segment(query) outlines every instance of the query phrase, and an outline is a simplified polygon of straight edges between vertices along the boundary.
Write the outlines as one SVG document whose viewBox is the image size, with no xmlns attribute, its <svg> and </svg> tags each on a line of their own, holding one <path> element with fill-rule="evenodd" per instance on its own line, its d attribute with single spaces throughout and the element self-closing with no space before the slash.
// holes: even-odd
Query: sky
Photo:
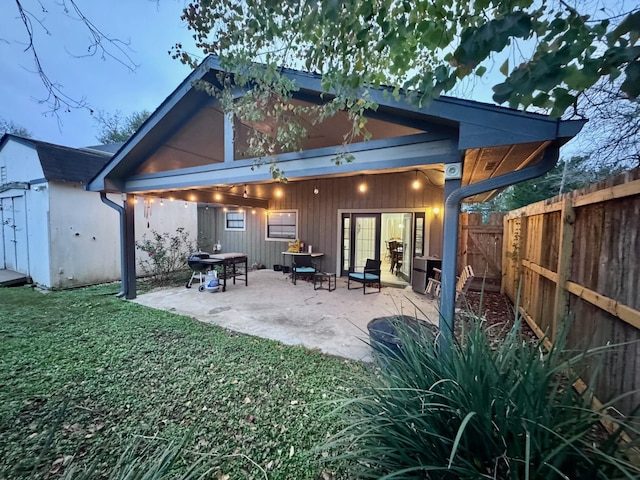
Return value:
<svg viewBox="0 0 640 480">
<path fill-rule="evenodd" d="M 84 99 L 89 107 L 97 112 L 130 114 L 142 110 L 154 111 L 184 79 L 190 72 L 190 68 L 171 58 L 168 52 L 175 43 L 180 42 L 191 52 L 198 53 L 185 23 L 179 19 L 186 0 L 75 0 L 83 13 L 106 35 L 129 43 L 127 53 L 137 66 L 133 72 L 113 59 L 103 59 L 98 56 L 77 58 L 87 51 L 90 42 L 86 28 L 75 16 L 63 13 L 64 0 L 21 0 L 23 7 L 36 15 L 32 22 L 35 34 L 34 43 L 38 51 L 43 68 L 51 79 L 62 86 L 66 94 L 75 99 Z M 28 39 L 14 0 L 0 0 L 0 118 L 12 122 L 29 130 L 35 139 L 72 147 L 81 147 L 97 144 L 98 124 L 88 109 L 60 110 L 54 115 L 49 106 L 38 101 L 47 97 L 47 91 L 35 70 L 33 54 L 25 50 Z M 454 91 L 453 95 L 491 103 L 491 85 L 497 78 L 490 76 Z M 48 9 L 44 13 L 40 5 Z"/>
<path fill-rule="evenodd" d="M 62 0 L 22 0 L 22 5 L 36 15 L 49 31 L 49 36 L 34 20 L 35 43 L 43 67 L 50 78 L 62 86 L 66 94 L 75 99 L 84 99 L 95 112 L 102 111 L 112 114 L 119 110 L 125 115 L 142 110 L 154 111 L 190 72 L 190 68 L 171 58 L 167 51 L 177 42 L 193 46 L 191 36 L 180 16 L 185 2 L 181 0 L 102 0 L 77 0 L 76 2 L 86 16 L 107 35 L 129 43 L 128 55 L 138 67 L 133 72 L 113 59 L 104 60 L 97 56 L 76 58 L 86 52 L 89 42 L 87 30 L 78 19 L 65 14 L 58 4 Z M 25 50 L 28 39 L 14 0 L 0 0 L 0 118 L 13 122 L 29 130 L 35 139 L 72 147 L 97 145 L 98 124 L 87 109 L 61 110 L 57 115 L 50 113 L 50 107 L 37 101 L 47 97 L 47 91 L 36 72 L 32 53 Z M 40 2 L 47 10 L 46 14 L 41 11 Z"/>
</svg>

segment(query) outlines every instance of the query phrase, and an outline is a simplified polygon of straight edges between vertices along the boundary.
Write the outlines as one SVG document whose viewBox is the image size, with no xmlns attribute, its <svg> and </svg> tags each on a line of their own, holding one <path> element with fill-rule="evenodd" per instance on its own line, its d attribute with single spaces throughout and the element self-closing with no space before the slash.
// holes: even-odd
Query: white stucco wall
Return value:
<svg viewBox="0 0 640 480">
<path fill-rule="evenodd" d="M 50 220 L 51 242 L 50 246 L 51 258 L 50 269 L 52 281 L 50 287 L 55 288 L 64 288 L 98 283 L 120 279 L 120 245 L 119 214 L 114 210 L 101 202 L 98 192 L 87 192 L 81 185 L 56 182 L 51 182 L 49 190 L 50 196 Z M 174 233 L 177 227 L 184 227 L 194 240 L 197 236 L 197 212 L 194 204 L 185 209 L 184 204 L 166 202 L 162 208 L 156 201 L 152 204 L 148 218 L 144 216 L 145 206 L 142 200 L 135 205 L 135 222 L 136 240 L 141 240 L 145 232 L 148 236 L 153 231 Z M 114 203 L 122 204 L 121 195 L 108 195 Z"/>
</svg>

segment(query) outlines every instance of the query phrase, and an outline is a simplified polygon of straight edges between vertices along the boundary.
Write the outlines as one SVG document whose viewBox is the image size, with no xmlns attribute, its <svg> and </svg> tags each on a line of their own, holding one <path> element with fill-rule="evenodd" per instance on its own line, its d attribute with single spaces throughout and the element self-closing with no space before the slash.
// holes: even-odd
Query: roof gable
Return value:
<svg viewBox="0 0 640 480">
<path fill-rule="evenodd" d="M 386 122 L 412 126 L 424 131 L 443 129 L 455 131 L 459 150 L 463 151 L 471 149 L 528 143 L 552 142 L 557 145 L 562 144 L 579 132 L 584 122 L 568 122 L 542 115 L 473 101 L 442 96 L 421 107 L 410 103 L 408 99 L 401 96 L 398 100 L 385 87 L 368 93 L 379 106 L 378 110 L 370 115 L 382 117 Z M 167 141 L 203 110 L 216 104 L 216 100 L 201 89 L 194 86 L 200 79 L 216 83 L 219 73 L 229 73 L 222 68 L 219 59 L 209 55 L 158 108 L 114 156 L 106 167 L 93 178 L 89 185 L 90 190 L 108 190 L 121 191 L 127 179 L 145 171 L 158 173 L 159 164 L 140 171 L 142 163 L 149 160 L 166 145 Z M 322 95 L 321 75 L 288 69 L 283 69 L 282 73 L 290 79 L 298 89 L 293 98 L 302 98 L 319 103 L 330 100 L 330 95 Z M 174 148 L 169 156 L 171 168 L 181 168 L 176 165 L 178 154 L 183 162 L 186 155 L 182 148 Z M 217 135 L 225 142 L 233 136 L 225 136 L 222 128 L 215 128 L 207 135 Z M 183 167 L 192 166 L 187 163 Z"/>
<path fill-rule="evenodd" d="M 75 182 L 85 184 L 109 162 L 111 154 L 62 146 L 41 141 L 10 134 L 5 134 L 0 142 L 0 148 L 10 139 L 31 147 L 36 150 L 44 175 L 45 179 L 51 181 Z"/>
</svg>

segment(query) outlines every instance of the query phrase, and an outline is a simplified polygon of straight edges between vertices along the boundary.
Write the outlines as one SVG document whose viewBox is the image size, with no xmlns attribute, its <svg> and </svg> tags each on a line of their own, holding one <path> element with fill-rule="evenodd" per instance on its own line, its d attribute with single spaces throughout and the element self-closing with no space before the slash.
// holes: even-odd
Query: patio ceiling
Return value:
<svg viewBox="0 0 640 480">
<path fill-rule="evenodd" d="M 464 100 L 442 97 L 421 108 L 376 91 L 371 94 L 380 107 L 368 115 L 367 129 L 371 134 L 370 140 L 356 139 L 347 148 L 355 161 L 336 166 L 334 158 L 343 151 L 343 135 L 350 129 L 350 120 L 344 112 L 316 125 L 311 118 L 299 118 L 306 126 L 308 134 L 300 152 L 277 151 L 278 165 L 290 181 L 412 171 L 421 171 L 436 185 L 444 184 L 444 163 L 462 162 L 462 186 L 469 185 L 538 163 L 547 146 L 563 144 L 583 126 L 581 122 L 563 122 L 540 115 Z M 220 70 L 217 58 L 209 57 L 165 101 L 117 153 L 107 167 L 92 180 L 88 189 L 177 198 L 216 204 L 215 195 L 225 194 L 224 202 L 244 206 L 265 206 L 272 195 L 274 180 L 266 164 L 256 169 L 257 159 L 246 158 L 246 139 L 252 128 L 274 136 L 278 126 L 268 120 L 253 123 L 228 120 L 216 99 L 192 85 L 195 81 L 204 80 L 215 83 Z M 321 103 L 319 76 L 302 72 L 287 71 L 299 88 L 291 102 L 298 107 Z M 467 201 L 483 201 L 494 195 L 494 191 L 472 197 Z M 243 197 L 244 185 L 252 185 L 250 198 Z"/>
</svg>

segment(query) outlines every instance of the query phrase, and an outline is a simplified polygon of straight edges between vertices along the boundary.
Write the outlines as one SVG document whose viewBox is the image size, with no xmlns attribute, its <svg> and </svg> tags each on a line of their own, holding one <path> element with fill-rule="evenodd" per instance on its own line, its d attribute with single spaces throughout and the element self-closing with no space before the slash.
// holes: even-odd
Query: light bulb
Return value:
<svg viewBox="0 0 640 480">
<path fill-rule="evenodd" d="M 164 202 L 162 198 L 160 201 L 160 206 L 164 206 Z"/>
<path fill-rule="evenodd" d="M 417 179 L 413 181 L 412 186 L 416 190 L 420 188 L 420 184 L 419 179 L 418 181 Z"/>
<path fill-rule="evenodd" d="M 361 183 L 358 188 L 358 190 L 362 193 L 366 192 L 367 188 L 366 184 L 365 183 Z"/>
<path fill-rule="evenodd" d="M 315 195 L 319 194 L 319 190 L 316 186 L 313 191 L 313 192 Z"/>
</svg>

